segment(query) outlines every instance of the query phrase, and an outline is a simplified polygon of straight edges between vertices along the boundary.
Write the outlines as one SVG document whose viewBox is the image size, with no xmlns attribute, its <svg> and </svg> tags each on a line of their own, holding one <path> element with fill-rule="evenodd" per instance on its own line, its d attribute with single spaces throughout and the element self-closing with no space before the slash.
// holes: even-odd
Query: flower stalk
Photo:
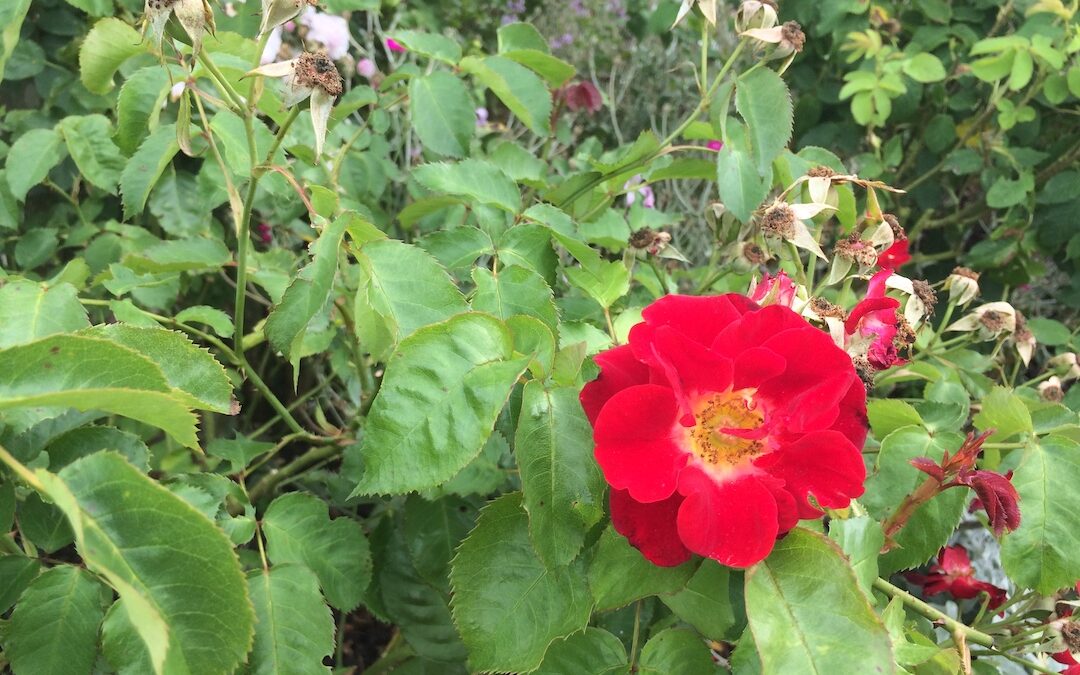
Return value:
<svg viewBox="0 0 1080 675">
<path fill-rule="evenodd" d="M 944 625 L 950 632 L 963 634 L 968 642 L 991 648 L 995 645 L 993 637 L 954 619 L 943 612 L 882 578 L 878 578 L 873 581 L 873 588 L 893 598 L 898 599 L 905 605 L 926 618 Z"/>
</svg>

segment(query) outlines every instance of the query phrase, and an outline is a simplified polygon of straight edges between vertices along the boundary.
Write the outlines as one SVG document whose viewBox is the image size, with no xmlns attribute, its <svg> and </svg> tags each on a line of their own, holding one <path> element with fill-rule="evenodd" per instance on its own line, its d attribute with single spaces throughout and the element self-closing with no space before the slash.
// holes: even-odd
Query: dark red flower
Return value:
<svg viewBox="0 0 1080 675">
<path fill-rule="evenodd" d="M 942 548 L 938 556 L 938 562 L 930 567 L 927 575 L 909 573 L 905 577 L 913 583 L 923 586 L 924 594 L 930 596 L 946 592 L 956 599 L 969 599 L 978 597 L 984 591 L 988 593 L 990 598 L 987 608 L 994 609 L 1003 604 L 1006 598 L 1006 591 L 987 582 L 978 580 L 974 576 L 974 571 L 965 548 L 959 545 Z"/>
<path fill-rule="evenodd" d="M 873 367 L 879 370 L 906 363 L 899 355 L 895 342 L 897 331 L 899 300 L 885 296 L 885 282 L 893 273 L 889 270 L 882 270 L 871 278 L 866 295 L 852 310 L 845 322 L 845 331 L 849 343 L 848 351 L 860 355 L 865 352 L 866 358 Z"/>
<path fill-rule="evenodd" d="M 583 81 L 575 84 L 566 86 L 561 92 L 568 109 L 572 112 L 583 110 L 593 114 L 602 108 L 602 97 L 596 87 L 590 81 Z"/>
<path fill-rule="evenodd" d="M 909 241 L 906 239 L 896 241 L 887 249 L 880 253 L 877 259 L 877 264 L 881 270 L 885 270 L 892 271 L 896 270 L 911 260 L 911 256 L 909 252 Z"/>
<path fill-rule="evenodd" d="M 762 308 L 744 296 L 733 294 L 707 297 L 667 295 L 643 310 L 643 321 L 631 330 L 628 343 L 596 356 L 601 375 L 582 390 L 581 403 L 594 428 L 595 456 L 611 486 L 612 525 L 651 561 L 662 566 L 678 565 L 695 552 L 734 567 L 747 567 L 767 557 L 778 535 L 788 532 L 800 519 L 821 517 L 818 507 L 841 508 L 863 493 L 865 469 L 860 450 L 866 438 L 865 389 L 848 356 L 824 334 L 787 307 L 774 305 Z"/>
</svg>

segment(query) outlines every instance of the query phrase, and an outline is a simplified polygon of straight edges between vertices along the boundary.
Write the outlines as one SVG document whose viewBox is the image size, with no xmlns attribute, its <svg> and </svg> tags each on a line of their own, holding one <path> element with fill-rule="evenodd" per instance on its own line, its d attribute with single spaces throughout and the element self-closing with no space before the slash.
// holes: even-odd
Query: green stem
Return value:
<svg viewBox="0 0 1080 675">
<path fill-rule="evenodd" d="M 640 635 L 641 614 L 642 600 L 637 600 L 635 607 L 635 613 L 628 672 L 632 673 L 636 672 L 636 662 L 638 654 L 638 650 Z"/>
<path fill-rule="evenodd" d="M 943 612 L 882 578 L 878 578 L 873 581 L 873 587 L 891 597 L 898 599 L 904 604 L 919 614 L 933 621 L 940 621 L 952 632 L 961 632 L 969 642 L 987 647 L 993 648 L 994 642 L 991 636 L 968 626 L 950 617 Z"/>
<path fill-rule="evenodd" d="M 344 446 L 337 443 L 312 448 L 276 471 L 272 471 L 255 484 L 249 492 L 252 504 L 258 502 L 261 498 L 269 493 L 281 482 L 296 475 L 301 473 L 312 466 L 324 460 L 339 456 L 344 450 Z"/>
<path fill-rule="evenodd" d="M 939 330 L 931 337 L 923 351 L 929 351 L 941 337 L 947 327 L 956 307 L 956 303 L 950 301 L 946 308 L 941 321 Z"/>
<path fill-rule="evenodd" d="M 206 50 L 201 50 L 198 58 L 207 70 L 218 89 L 222 91 L 228 101 L 233 112 L 242 117 L 246 117 L 244 100 L 235 89 L 230 85 L 225 77 L 218 68 Z"/>
<path fill-rule="evenodd" d="M 19 476 L 22 480 L 39 492 L 45 493 L 45 487 L 38 477 L 12 455 L 0 444 L 0 460 Z"/>
<path fill-rule="evenodd" d="M 1036 672 L 1043 673 L 1047 673 L 1053 675 L 1058 675 L 1058 671 L 1053 670 L 1037 664 L 1031 661 L 1025 660 L 1007 653 L 992 650 L 986 651 L 973 651 L 972 656 L 994 656 L 1001 657 L 1030 669 Z"/>
</svg>

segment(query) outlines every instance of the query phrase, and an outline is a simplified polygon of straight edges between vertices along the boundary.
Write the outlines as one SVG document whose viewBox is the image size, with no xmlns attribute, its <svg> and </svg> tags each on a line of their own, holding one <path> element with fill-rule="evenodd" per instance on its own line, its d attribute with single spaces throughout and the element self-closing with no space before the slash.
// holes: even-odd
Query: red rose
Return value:
<svg viewBox="0 0 1080 675">
<path fill-rule="evenodd" d="M 991 597 L 987 608 L 994 609 L 1003 604 L 1006 598 L 1006 591 L 987 582 L 976 579 L 968 554 L 963 546 L 953 545 L 942 549 L 938 556 L 938 563 L 931 566 L 927 575 L 911 573 L 906 575 L 910 582 L 923 586 L 926 597 L 946 592 L 958 599 L 969 599 L 978 597 L 984 590 Z"/>
<path fill-rule="evenodd" d="M 877 263 L 880 269 L 885 270 L 893 271 L 907 263 L 911 260 L 911 256 L 909 252 L 909 241 L 906 239 L 895 241 L 890 247 L 885 250 L 878 256 Z"/>
<path fill-rule="evenodd" d="M 652 562 L 666 567 L 680 564 L 696 553 L 734 567 L 748 567 L 768 556 L 778 535 L 791 530 L 799 520 L 823 515 L 808 499 L 811 494 L 820 507 L 843 508 L 862 493 L 866 470 L 860 453 L 866 434 L 865 389 L 846 353 L 792 310 L 779 304 L 762 308 L 744 296 L 731 294 L 711 297 L 665 296 L 643 310 L 643 321 L 631 330 L 628 343 L 596 356 L 601 375 L 582 390 L 581 403 L 594 428 L 595 456 L 611 486 L 612 525 Z"/>
</svg>

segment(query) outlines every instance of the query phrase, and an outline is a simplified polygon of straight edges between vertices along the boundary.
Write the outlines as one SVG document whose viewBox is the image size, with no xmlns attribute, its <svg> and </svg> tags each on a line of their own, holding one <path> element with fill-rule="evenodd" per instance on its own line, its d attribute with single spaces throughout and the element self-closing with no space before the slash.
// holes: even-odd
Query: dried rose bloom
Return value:
<svg viewBox="0 0 1080 675">
<path fill-rule="evenodd" d="M 776 3 L 771 0 L 744 0 L 736 11 L 735 18 L 736 32 L 743 32 L 750 29 L 768 29 L 774 27 L 778 19 Z"/>
<path fill-rule="evenodd" d="M 977 331 L 981 339 L 986 340 L 994 339 L 1003 333 L 1012 333 L 1016 327 L 1016 311 L 1008 302 L 994 302 L 982 305 L 969 314 L 947 327 L 945 331 L 953 331 L 968 332 Z"/>
<path fill-rule="evenodd" d="M 798 247 L 809 251 L 823 259 L 827 259 L 820 247 L 809 231 L 803 220 L 812 218 L 825 210 L 835 208 L 825 204 L 818 203 L 800 204 L 790 204 L 781 200 L 776 200 L 764 210 L 759 221 L 762 230 L 768 235 L 775 236 L 794 243 Z"/>
<path fill-rule="evenodd" d="M 335 99 L 343 92 L 343 81 L 335 65 L 325 54 L 308 52 L 290 60 L 266 65 L 251 71 L 249 75 L 256 74 L 272 77 L 281 77 L 284 81 L 282 104 L 287 108 L 297 105 L 306 98 L 311 97 L 310 108 L 316 143 L 316 156 L 321 156 L 327 130 L 327 123 Z"/>
<path fill-rule="evenodd" d="M 798 23 L 794 21 L 789 21 L 781 25 L 768 28 L 756 28 L 745 31 L 740 35 L 753 38 L 765 43 L 777 45 L 775 56 L 782 57 L 801 52 L 805 44 L 805 35 Z"/>
<path fill-rule="evenodd" d="M 946 279 L 943 288 L 949 291 L 949 298 L 951 303 L 955 303 L 962 306 L 968 303 L 978 295 L 979 291 L 978 281 L 980 274 L 965 267 L 956 267 Z"/>
<path fill-rule="evenodd" d="M 1065 396 L 1064 391 L 1063 384 L 1060 378 L 1055 375 L 1040 383 L 1037 388 L 1041 398 L 1045 401 L 1053 403 L 1059 403 L 1063 401 Z"/>
</svg>

